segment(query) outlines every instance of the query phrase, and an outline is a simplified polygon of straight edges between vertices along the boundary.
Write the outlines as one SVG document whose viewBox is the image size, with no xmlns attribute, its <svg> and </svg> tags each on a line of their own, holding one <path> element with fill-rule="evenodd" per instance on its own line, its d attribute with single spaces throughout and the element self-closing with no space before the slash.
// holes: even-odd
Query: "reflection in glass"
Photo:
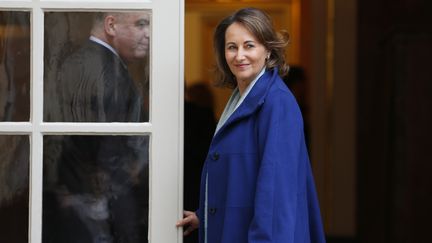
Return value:
<svg viewBox="0 0 432 243">
<path fill-rule="evenodd" d="M 29 138 L 25 136 L 0 135 L 0 241 L 5 242 L 24 243 L 28 242 L 29 189 Z"/>
<path fill-rule="evenodd" d="M 70 136 L 44 136 L 44 143 L 43 227 L 43 242 L 76 242 L 105 243 L 112 242 L 143 243 L 147 242 L 148 212 L 148 136 L 90 136 L 72 135 Z"/>
<path fill-rule="evenodd" d="M 95 13 L 83 12 L 49 12 L 45 14 L 44 91 L 44 121 L 51 122 L 143 122 L 148 121 L 148 108 L 149 78 L 148 71 L 150 16 L 149 12 L 142 11 L 138 12 L 99 12 Z"/>
<path fill-rule="evenodd" d="M 0 122 L 9 121 L 29 121 L 30 109 L 30 27 L 29 12 L 0 11 Z"/>
</svg>

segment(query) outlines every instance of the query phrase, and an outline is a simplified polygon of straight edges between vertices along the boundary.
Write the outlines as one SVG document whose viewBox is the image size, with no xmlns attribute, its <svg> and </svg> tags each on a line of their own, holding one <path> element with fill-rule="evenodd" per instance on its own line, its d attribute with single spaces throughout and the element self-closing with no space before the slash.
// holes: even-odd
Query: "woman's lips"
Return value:
<svg viewBox="0 0 432 243">
<path fill-rule="evenodd" d="M 235 66 L 240 69 L 246 68 L 248 65 L 249 64 L 236 64 Z"/>
</svg>

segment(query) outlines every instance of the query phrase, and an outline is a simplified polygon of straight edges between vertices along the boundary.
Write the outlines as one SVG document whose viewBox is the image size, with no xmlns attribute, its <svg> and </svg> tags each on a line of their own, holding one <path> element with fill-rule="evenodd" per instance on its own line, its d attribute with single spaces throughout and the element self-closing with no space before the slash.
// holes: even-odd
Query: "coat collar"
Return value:
<svg viewBox="0 0 432 243">
<path fill-rule="evenodd" d="M 263 104 L 269 90 L 269 89 L 278 77 L 279 77 L 277 68 L 272 68 L 274 69 L 267 70 L 260 78 L 256 83 L 241 105 L 234 112 L 225 123 L 218 131 L 213 138 L 216 138 L 219 134 L 223 133 L 226 128 L 237 121 L 242 119 L 251 115 Z"/>
</svg>

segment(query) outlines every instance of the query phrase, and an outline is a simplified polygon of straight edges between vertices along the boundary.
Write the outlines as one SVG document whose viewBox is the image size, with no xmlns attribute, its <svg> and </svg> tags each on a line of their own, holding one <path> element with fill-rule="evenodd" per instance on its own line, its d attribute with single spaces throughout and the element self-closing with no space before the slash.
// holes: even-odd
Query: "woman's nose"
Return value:
<svg viewBox="0 0 432 243">
<path fill-rule="evenodd" d="M 243 60 L 244 58 L 244 54 L 245 56 L 244 50 L 241 48 L 240 47 L 237 51 L 236 56 L 236 60 Z"/>
</svg>

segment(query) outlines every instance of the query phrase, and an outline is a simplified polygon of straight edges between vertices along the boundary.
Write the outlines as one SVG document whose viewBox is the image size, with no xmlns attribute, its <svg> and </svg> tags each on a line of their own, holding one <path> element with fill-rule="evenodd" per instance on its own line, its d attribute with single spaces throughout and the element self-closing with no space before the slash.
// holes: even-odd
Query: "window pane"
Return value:
<svg viewBox="0 0 432 243">
<path fill-rule="evenodd" d="M 143 122 L 148 121 L 149 79 L 148 69 L 149 57 L 150 13 L 143 11 L 138 12 L 112 12 L 108 13 L 70 12 L 47 12 L 45 16 L 44 91 L 44 121 L 53 122 Z"/>
<path fill-rule="evenodd" d="M 0 238 L 2 242 L 26 243 L 28 239 L 29 189 L 29 138 L 26 136 L 18 136 L 0 135 Z"/>
<path fill-rule="evenodd" d="M 30 31 L 29 12 L 0 11 L 0 121 L 29 121 L 30 107 Z"/>
<path fill-rule="evenodd" d="M 147 242 L 148 216 L 148 166 L 149 136 L 88 136 L 74 135 L 72 136 L 44 136 L 44 142 L 43 229 L 43 242 L 117 242 L 140 243 Z"/>
</svg>

